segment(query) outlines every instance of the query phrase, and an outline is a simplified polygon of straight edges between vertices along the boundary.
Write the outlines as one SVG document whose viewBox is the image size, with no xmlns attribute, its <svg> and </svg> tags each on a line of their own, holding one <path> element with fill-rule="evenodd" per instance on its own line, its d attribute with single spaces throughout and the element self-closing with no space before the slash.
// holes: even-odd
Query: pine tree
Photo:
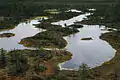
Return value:
<svg viewBox="0 0 120 80">
<path fill-rule="evenodd" d="M 5 54 L 8 52 L 2 49 L 4 48 L 1 48 L 0 51 L 0 68 L 4 68 L 6 64 L 6 59 Z"/>
<path fill-rule="evenodd" d="M 8 74 L 13 75 L 20 75 L 24 73 L 25 73 L 25 72 L 28 68 L 27 58 L 21 53 L 18 51 L 14 51 L 10 53 L 7 55 L 7 70 Z"/>
<path fill-rule="evenodd" d="M 88 65 L 83 63 L 79 68 L 78 73 L 78 80 L 88 80 L 89 72 L 90 68 L 87 66 Z"/>
</svg>

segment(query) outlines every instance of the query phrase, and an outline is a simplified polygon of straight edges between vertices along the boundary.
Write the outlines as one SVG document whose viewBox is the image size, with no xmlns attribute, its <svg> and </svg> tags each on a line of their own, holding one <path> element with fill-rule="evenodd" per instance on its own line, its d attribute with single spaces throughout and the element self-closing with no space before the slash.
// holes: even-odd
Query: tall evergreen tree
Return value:
<svg viewBox="0 0 120 80">
<path fill-rule="evenodd" d="M 28 68 L 27 58 L 21 53 L 19 52 L 12 52 L 8 54 L 7 59 L 7 70 L 10 75 L 20 75 L 24 73 L 25 73 L 25 72 Z"/>
<path fill-rule="evenodd" d="M 2 49 L 4 48 L 1 48 L 0 51 L 0 68 L 4 68 L 6 64 L 6 59 L 5 54 L 8 52 Z"/>
<path fill-rule="evenodd" d="M 78 74 L 78 80 L 88 80 L 89 73 L 90 69 L 87 64 L 84 64 L 84 63 L 79 67 Z"/>
</svg>

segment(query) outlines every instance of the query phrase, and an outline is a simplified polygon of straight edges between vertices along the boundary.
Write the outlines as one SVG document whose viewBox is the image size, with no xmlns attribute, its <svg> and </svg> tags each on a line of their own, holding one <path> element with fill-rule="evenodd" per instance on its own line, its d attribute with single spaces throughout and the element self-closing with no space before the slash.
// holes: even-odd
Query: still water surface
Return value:
<svg viewBox="0 0 120 80">
<path fill-rule="evenodd" d="M 100 39 L 101 34 L 108 32 L 110 32 L 104 27 L 106 26 L 94 25 L 82 25 L 85 27 L 77 29 L 81 32 L 78 32 L 78 33 L 68 36 L 64 37 L 64 38 L 67 42 L 68 44 L 65 49 L 72 53 L 73 54 L 72 59 L 63 63 L 59 64 L 59 66 L 61 70 L 66 69 L 72 70 L 74 69 L 78 69 L 81 64 L 84 63 L 88 65 L 88 66 L 92 68 L 98 66 L 99 66 L 105 62 L 108 61 L 114 57 L 115 55 L 116 50 L 112 48 L 112 46 L 108 43 L 105 41 Z M 60 20 L 62 21 L 51 23 L 54 25 L 62 25 L 60 26 L 65 27 L 64 23 L 65 24 L 68 26 L 75 24 L 74 23 L 79 21 L 79 22 L 85 19 L 87 19 L 87 16 L 92 15 L 92 13 L 84 13 L 86 14 L 82 14 L 78 16 L 72 18 L 68 20 Z M 83 38 L 92 38 L 92 40 L 80 40 Z"/>
<path fill-rule="evenodd" d="M 113 58 L 115 54 L 115 50 L 105 41 L 100 39 L 99 36 L 100 38 L 101 34 L 106 32 L 108 31 L 103 31 L 100 29 L 104 27 L 105 26 L 93 25 L 84 25 L 84 27 L 78 30 L 81 32 L 68 36 L 63 38 L 68 42 L 68 46 L 67 44 L 66 49 L 72 53 L 73 54 L 72 59 L 61 64 L 60 63 L 60 68 L 63 69 L 76 69 L 83 63 L 87 64 L 88 66 L 92 68 L 98 66 L 99 66 L 103 63 L 107 61 L 108 61 Z M 83 38 L 88 38 L 90 37 L 94 40 L 80 40 Z"/>
<path fill-rule="evenodd" d="M 105 26 L 93 25 L 82 25 L 85 27 L 79 29 L 80 32 L 77 33 L 69 36 L 64 37 L 68 44 L 65 49 L 66 49 L 73 54 L 72 59 L 63 63 L 59 64 L 61 70 L 62 69 L 76 69 L 83 63 L 85 63 L 89 65 L 87 66 L 93 67 L 101 65 L 102 63 L 107 61 L 113 58 L 115 54 L 115 50 L 111 47 L 111 45 L 105 41 L 104 41 L 99 38 L 103 32 L 104 33 L 108 32 L 108 31 L 103 29 L 105 29 Z M 11 30 L 5 31 L 0 32 L 0 34 L 5 33 L 14 33 L 15 35 L 15 36 L 8 38 L 0 38 L 0 48 L 3 48 L 7 50 L 16 49 L 27 49 L 27 48 L 19 44 L 20 40 L 24 38 L 33 36 L 38 33 L 44 31 L 35 27 L 33 24 L 38 24 L 40 23 L 39 20 L 35 19 L 36 20 L 32 20 L 25 23 L 25 22 L 18 24 L 15 28 Z M 85 13 L 67 20 L 56 22 L 51 23 L 51 24 L 56 25 L 62 25 L 60 26 L 65 27 L 64 24 L 66 24 L 68 26 L 73 25 L 75 21 L 76 22 L 84 20 L 87 16 L 92 15 L 89 13 Z M 94 40 L 80 40 L 83 38 L 88 38 L 90 37 Z"/>
<path fill-rule="evenodd" d="M 0 38 L 0 48 L 2 48 L 6 50 L 21 49 L 28 49 L 22 45 L 18 44 L 19 43 L 21 39 L 28 37 L 33 36 L 38 33 L 42 31 L 41 29 L 35 28 L 36 27 L 32 24 L 37 24 L 41 23 L 37 20 L 32 20 L 30 21 L 24 22 L 17 25 L 14 29 L 6 31 L 4 31 L 0 32 L 0 34 L 5 33 L 14 33 L 15 35 L 15 36 L 8 38 Z"/>
</svg>

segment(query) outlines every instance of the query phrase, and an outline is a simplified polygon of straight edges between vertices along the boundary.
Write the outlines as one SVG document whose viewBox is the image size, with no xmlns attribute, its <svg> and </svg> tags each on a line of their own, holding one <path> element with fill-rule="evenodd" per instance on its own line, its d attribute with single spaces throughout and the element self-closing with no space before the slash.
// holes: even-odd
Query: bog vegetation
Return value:
<svg viewBox="0 0 120 80">
<path fill-rule="evenodd" d="M 110 0 L 79 0 L 53 0 L 21 0 L 3 0 L 5 1 L 0 1 L 0 30 L 12 29 L 20 22 L 25 21 L 36 16 L 47 16 L 51 19 L 45 20 L 44 20 L 38 25 L 34 25 L 38 28 L 46 29 L 46 31 L 41 33 L 39 33 L 34 36 L 25 38 L 21 40 L 20 44 L 23 44 L 24 46 L 38 48 L 35 50 L 17 50 L 7 51 L 3 49 L 0 49 L 0 80 L 7 80 L 11 79 L 16 80 L 119 80 L 120 78 L 120 67 L 119 69 L 120 54 L 119 50 L 120 34 L 119 30 L 120 28 L 120 16 L 119 18 L 120 12 L 120 3 L 118 0 L 114 1 Z M 43 47 L 50 48 L 64 48 L 67 44 L 63 37 L 75 33 L 79 32 L 78 31 L 76 26 L 70 27 L 71 26 L 67 27 L 64 28 L 60 26 L 54 26 L 50 24 L 51 22 L 68 19 L 73 17 L 79 15 L 79 13 L 72 12 L 66 13 L 65 11 L 70 9 L 73 8 L 84 11 L 83 12 L 83 13 L 88 12 L 88 8 L 95 8 L 96 10 L 93 15 L 89 16 L 87 21 L 86 19 L 80 23 L 89 24 L 96 24 L 105 25 L 108 27 L 116 28 L 117 30 L 118 31 L 109 33 L 101 35 L 101 38 L 108 41 L 117 51 L 116 55 L 115 56 L 111 61 L 106 63 L 99 67 L 93 68 L 95 69 L 90 69 L 87 65 L 83 63 L 78 70 L 79 71 L 59 71 L 57 64 L 58 66 L 58 64 L 67 60 L 71 59 L 72 54 L 64 50 L 44 50 Z M 47 9 L 54 9 L 58 10 L 59 14 L 52 14 L 45 11 L 45 10 L 49 10 Z M 58 2 L 63 3 L 65 4 L 58 4 Z"/>
</svg>

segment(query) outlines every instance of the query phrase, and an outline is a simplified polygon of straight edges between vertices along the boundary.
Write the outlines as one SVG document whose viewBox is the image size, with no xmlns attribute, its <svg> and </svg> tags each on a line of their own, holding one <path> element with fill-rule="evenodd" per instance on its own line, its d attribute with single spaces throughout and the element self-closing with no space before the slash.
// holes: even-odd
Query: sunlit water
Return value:
<svg viewBox="0 0 120 80">
<path fill-rule="evenodd" d="M 88 66 L 93 67 L 101 65 L 102 63 L 107 61 L 113 58 L 115 54 L 115 50 L 111 47 L 111 45 L 105 41 L 104 41 L 99 38 L 103 32 L 104 33 L 109 32 L 106 30 L 104 30 L 105 28 L 104 26 L 94 25 L 84 25 L 84 27 L 79 29 L 80 32 L 77 33 L 69 36 L 64 37 L 68 44 L 65 49 L 66 49 L 72 53 L 73 54 L 72 59 L 63 63 L 60 63 L 59 66 L 61 70 L 64 69 L 76 69 L 83 63 L 89 64 L 88 65 Z M 14 33 L 15 35 L 15 36 L 8 38 L 0 38 L 0 48 L 3 48 L 7 50 L 18 49 L 28 49 L 22 45 L 18 44 L 20 41 L 20 40 L 24 38 L 33 36 L 38 33 L 44 31 L 35 27 L 33 24 L 39 24 L 38 20 L 36 19 L 37 20 L 32 20 L 25 23 L 24 22 L 19 24 L 12 30 L 4 31 L 0 32 L 0 34 L 5 33 Z M 84 20 L 88 16 L 92 14 L 90 13 L 86 13 L 72 18 L 71 19 L 57 22 L 50 23 L 52 24 L 55 25 L 62 25 L 60 26 L 65 27 L 64 23 L 65 24 L 68 25 L 66 26 L 73 25 L 75 21 L 76 22 Z M 88 38 L 90 37 L 94 40 L 80 40 L 83 38 Z"/>
<path fill-rule="evenodd" d="M 86 14 L 82 14 L 78 16 L 76 16 L 68 20 L 62 20 L 58 22 L 54 22 L 50 24 L 57 25 L 62 25 L 60 26 L 65 27 L 65 23 L 67 27 L 68 26 L 75 24 L 73 23 L 76 22 L 81 21 L 87 18 L 87 16 L 91 15 L 91 13 L 84 13 Z"/>
<path fill-rule="evenodd" d="M 36 19 L 37 20 L 33 20 L 25 22 L 18 24 L 15 28 L 11 30 L 5 31 L 0 32 L 0 34 L 5 33 L 14 33 L 15 35 L 15 36 L 8 38 L 0 38 L 0 48 L 2 48 L 6 50 L 21 49 L 28 49 L 22 45 L 18 44 L 20 41 L 20 40 L 24 38 L 33 36 L 38 33 L 42 31 L 41 29 L 35 28 L 36 27 L 32 24 L 39 24 L 40 22 Z"/>
<path fill-rule="evenodd" d="M 78 69 L 81 64 L 84 63 L 88 65 L 88 66 L 92 68 L 98 66 L 99 66 L 105 62 L 108 61 L 114 57 L 116 50 L 111 47 L 111 45 L 105 41 L 100 39 L 99 37 L 100 37 L 102 33 L 110 32 L 106 30 L 108 29 L 105 29 L 105 26 L 93 25 L 82 25 L 84 26 L 83 28 L 79 28 L 79 32 L 75 34 L 65 37 L 63 38 L 66 40 L 68 44 L 65 49 L 67 50 L 73 54 L 72 59 L 63 63 L 60 63 L 59 66 L 61 70 L 68 69 L 66 70 L 70 69 L 68 70 Z M 86 17 L 93 14 L 91 13 L 86 13 L 81 15 L 80 15 L 72 18 L 68 20 L 61 21 L 52 23 L 54 25 L 62 25 L 60 26 L 65 27 L 64 23 L 65 24 L 68 26 L 72 25 L 76 22 L 81 21 L 88 18 Z M 80 40 L 83 38 L 92 38 L 92 40 Z"/>
<path fill-rule="evenodd" d="M 101 31 L 101 28 L 104 26 L 94 25 L 84 25 L 84 27 L 80 29 L 79 28 L 80 32 L 69 36 L 63 38 L 68 42 L 68 46 L 67 44 L 66 49 L 72 53 L 73 54 L 72 59 L 61 64 L 60 63 L 60 68 L 63 69 L 78 69 L 81 64 L 84 63 L 88 65 L 88 66 L 92 68 L 98 66 L 99 66 L 103 63 L 107 61 L 108 61 L 113 58 L 115 54 L 115 50 L 105 41 L 104 41 L 99 38 L 103 32 L 104 33 L 108 31 Z M 83 38 L 88 38 L 90 37 L 94 40 L 80 40 Z"/>
</svg>

